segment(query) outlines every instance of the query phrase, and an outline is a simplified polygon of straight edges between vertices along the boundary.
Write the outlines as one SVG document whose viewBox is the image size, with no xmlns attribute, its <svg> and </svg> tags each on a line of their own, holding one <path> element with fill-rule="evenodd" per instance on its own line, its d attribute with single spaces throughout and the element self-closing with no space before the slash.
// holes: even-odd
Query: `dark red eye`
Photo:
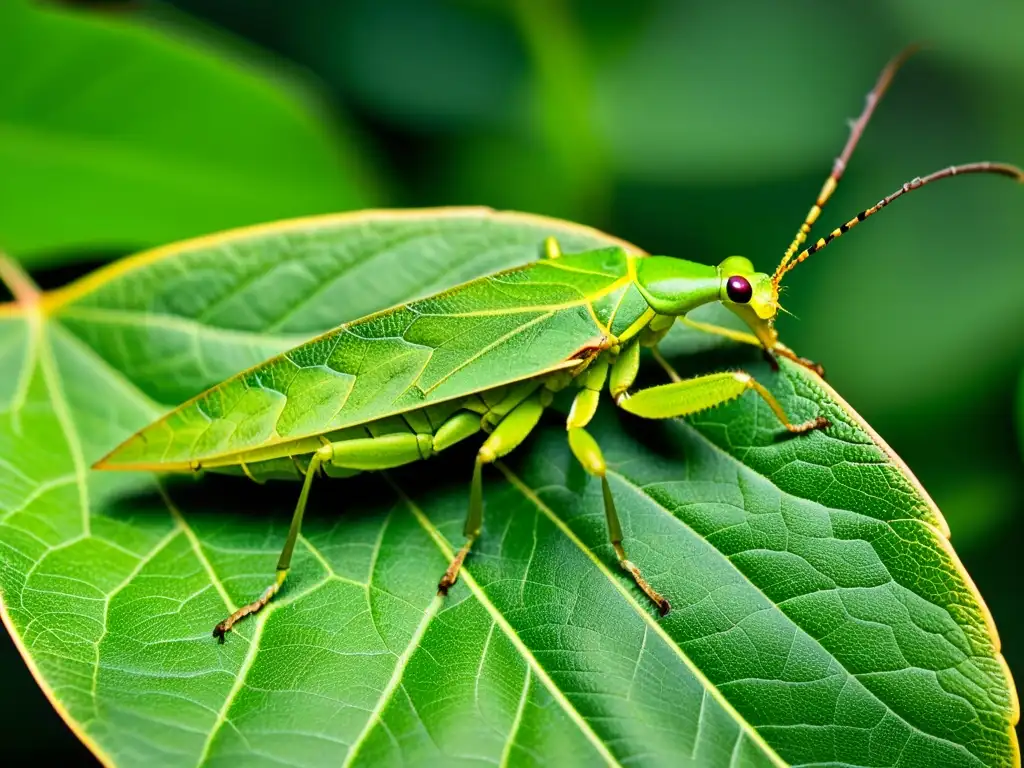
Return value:
<svg viewBox="0 0 1024 768">
<path fill-rule="evenodd" d="M 752 299 L 752 288 L 748 280 L 741 276 L 733 276 L 728 279 L 726 289 L 727 295 L 730 300 L 739 304 L 746 304 Z"/>
</svg>

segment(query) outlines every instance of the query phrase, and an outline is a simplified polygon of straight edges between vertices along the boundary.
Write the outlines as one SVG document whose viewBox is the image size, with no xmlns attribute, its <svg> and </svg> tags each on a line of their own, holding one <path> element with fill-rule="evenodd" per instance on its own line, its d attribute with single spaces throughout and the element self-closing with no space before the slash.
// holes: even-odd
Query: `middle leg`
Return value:
<svg viewBox="0 0 1024 768">
<path fill-rule="evenodd" d="M 637 585 L 657 607 L 662 617 L 670 611 L 670 603 L 650 585 L 639 569 L 628 557 L 622 544 L 623 534 L 610 486 L 607 479 L 607 465 L 598 444 L 585 428 L 595 414 L 601 392 L 608 378 L 610 364 L 605 360 L 599 360 L 581 375 L 582 388 L 574 400 L 567 423 L 569 445 L 575 457 L 589 474 L 600 479 L 609 538 L 621 568 L 630 574 Z M 638 347 L 635 342 L 620 353 L 628 356 L 618 361 L 612 372 L 612 387 L 613 391 L 619 386 L 627 387 L 635 373 L 631 369 Z"/>
<path fill-rule="evenodd" d="M 456 554 L 438 584 L 438 594 L 445 595 L 456 582 L 462 566 L 481 530 L 483 513 L 482 484 L 483 467 L 510 453 L 526 439 L 536 426 L 546 405 L 550 403 L 551 393 L 542 388 L 519 403 L 499 421 L 478 452 L 474 467 L 470 490 L 469 508 L 464 526 L 465 542 Z"/>
</svg>

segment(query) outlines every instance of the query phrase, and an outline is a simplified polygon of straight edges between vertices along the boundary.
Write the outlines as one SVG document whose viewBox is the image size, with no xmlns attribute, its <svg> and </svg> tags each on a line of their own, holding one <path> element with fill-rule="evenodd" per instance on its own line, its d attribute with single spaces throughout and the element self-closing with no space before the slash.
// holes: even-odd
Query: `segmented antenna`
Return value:
<svg viewBox="0 0 1024 768">
<path fill-rule="evenodd" d="M 840 155 L 835 158 L 831 172 L 822 187 L 815 202 L 810 209 L 804 221 L 784 255 L 775 273 L 777 278 L 806 239 L 823 208 L 836 189 L 839 181 L 846 169 L 848 162 L 880 100 L 888 88 L 895 74 L 909 57 L 919 50 L 920 46 L 915 44 L 907 47 L 886 65 L 872 90 L 866 96 L 864 109 L 858 118 L 850 123 L 850 135 Z"/>
<path fill-rule="evenodd" d="M 1000 163 L 979 162 L 962 165 L 952 166 L 923 177 L 918 177 L 906 183 L 899 189 L 839 227 L 788 262 L 782 262 L 771 279 L 777 289 L 783 275 L 867 218 L 881 210 L 898 198 L 911 191 L 922 187 L 932 182 L 959 175 L 973 173 L 992 173 L 1010 177 L 1024 183 L 1024 171 L 1012 165 Z"/>
</svg>

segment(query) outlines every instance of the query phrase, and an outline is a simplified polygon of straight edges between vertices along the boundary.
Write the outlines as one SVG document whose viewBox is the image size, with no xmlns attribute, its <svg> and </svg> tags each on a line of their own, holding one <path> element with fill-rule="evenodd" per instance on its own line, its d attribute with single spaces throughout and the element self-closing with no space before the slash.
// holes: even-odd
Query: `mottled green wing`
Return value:
<svg viewBox="0 0 1024 768">
<path fill-rule="evenodd" d="M 524 379 L 574 364 L 581 350 L 601 344 L 606 336 L 594 313 L 593 302 L 621 290 L 627 280 L 627 256 L 619 247 L 564 256 L 556 261 L 543 261 L 475 280 L 445 292 L 348 323 L 211 388 L 130 438 L 96 466 L 104 468 L 184 470 L 191 461 L 221 457 L 340 429 Z"/>
</svg>

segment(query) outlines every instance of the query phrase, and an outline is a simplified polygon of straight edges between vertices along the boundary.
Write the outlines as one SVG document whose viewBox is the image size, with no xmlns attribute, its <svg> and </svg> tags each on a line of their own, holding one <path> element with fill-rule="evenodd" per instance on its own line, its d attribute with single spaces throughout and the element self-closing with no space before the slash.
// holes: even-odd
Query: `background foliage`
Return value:
<svg viewBox="0 0 1024 768">
<path fill-rule="evenodd" d="M 844 118 L 854 115 L 883 61 L 912 39 L 931 43 L 900 75 L 823 220 L 830 227 L 913 176 L 951 163 L 988 158 L 1023 163 L 1024 50 L 1019 44 L 1024 7 L 1010 0 L 941 6 L 922 0 L 836 4 L 691 3 L 649 0 L 634 3 L 364 0 L 327 5 L 309 0 L 180 0 L 176 4 L 138 3 L 43 21 L 28 17 L 24 0 L 0 2 L 0 244 L 28 263 L 42 282 L 55 285 L 108 257 L 189 234 L 291 215 L 381 205 L 485 204 L 564 216 L 611 231 L 650 250 L 709 261 L 742 252 L 764 267 L 775 264 L 845 137 Z M 797 317 L 779 323 L 787 344 L 827 365 L 831 381 L 910 465 L 945 513 L 958 551 L 996 616 L 1010 668 L 1024 675 L 1024 624 L 1014 604 L 1015 544 L 1024 532 L 1021 450 L 1013 420 L 1024 348 L 1019 288 L 1024 280 L 1019 192 L 992 178 L 945 184 L 910 198 L 793 274 L 784 303 Z M 75 748 L 10 649 L 3 677 L 24 692 L 7 722 L 33 755 Z"/>
</svg>

